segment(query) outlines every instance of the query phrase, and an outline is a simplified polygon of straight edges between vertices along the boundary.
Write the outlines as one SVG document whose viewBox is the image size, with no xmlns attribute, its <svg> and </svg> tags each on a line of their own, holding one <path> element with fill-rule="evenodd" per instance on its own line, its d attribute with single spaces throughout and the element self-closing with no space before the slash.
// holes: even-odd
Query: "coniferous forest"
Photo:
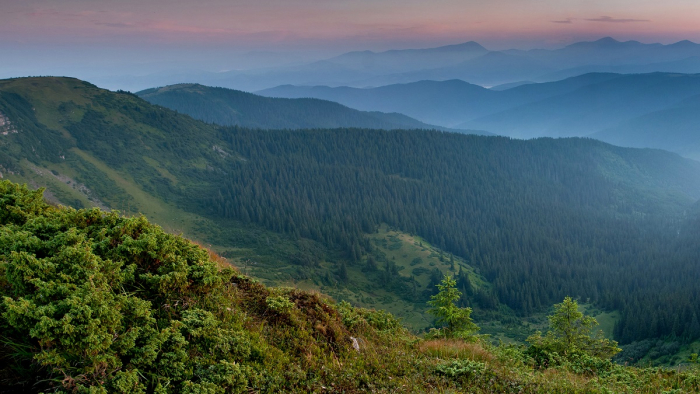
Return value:
<svg viewBox="0 0 700 394">
<path fill-rule="evenodd" d="M 524 316 L 571 294 L 623 313 L 615 332 L 622 343 L 670 335 L 694 340 L 700 334 L 696 267 L 698 222 L 680 204 L 656 205 L 648 210 L 658 190 L 631 191 L 626 183 L 633 180 L 598 176 L 600 163 L 613 152 L 616 160 L 640 163 L 642 156 L 649 167 L 637 169 L 641 172 L 662 171 L 651 159 L 660 152 L 632 151 L 614 148 L 591 140 L 537 140 L 532 142 L 421 131 L 320 130 L 293 132 L 251 130 L 235 128 L 219 131 L 229 148 L 241 156 L 202 207 L 213 214 L 266 226 L 273 230 L 313 239 L 344 249 L 355 264 L 370 245 L 362 238 L 382 222 L 420 236 L 475 265 L 492 284 L 498 300 Z M 691 196 L 699 192 L 692 184 L 674 186 Z"/>
</svg>

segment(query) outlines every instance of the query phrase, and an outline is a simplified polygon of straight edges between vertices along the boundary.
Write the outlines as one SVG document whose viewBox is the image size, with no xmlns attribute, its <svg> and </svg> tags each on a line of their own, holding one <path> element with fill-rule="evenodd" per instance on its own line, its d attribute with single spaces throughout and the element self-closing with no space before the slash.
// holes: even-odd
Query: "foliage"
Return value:
<svg viewBox="0 0 700 394">
<path fill-rule="evenodd" d="M 527 339 L 531 344 L 528 353 L 535 360 L 537 364 L 544 367 L 562 364 L 565 359 L 584 369 L 592 365 L 599 365 L 599 360 L 608 366 L 609 359 L 622 350 L 617 347 L 617 342 L 604 338 L 601 330 L 593 334 L 593 328 L 599 324 L 593 317 L 587 316 L 578 310 L 578 303 L 570 297 L 566 297 L 563 302 L 554 306 L 554 314 L 548 316 L 550 329 L 544 336 L 539 332 Z"/>
<path fill-rule="evenodd" d="M 38 193 L 6 182 L 1 183 L 3 210 L 14 214 L 3 216 L 0 229 L 0 263 L 3 279 L 0 325 L 6 340 L 24 352 L 7 355 L 30 367 L 19 379 L 29 379 L 39 369 L 49 373 L 49 384 L 71 391 L 98 385 L 117 388 L 129 385 L 138 390 L 170 387 L 164 392 L 173 392 L 214 383 L 221 390 L 237 390 L 248 385 L 243 373 L 249 368 L 236 364 L 250 357 L 253 345 L 249 334 L 232 319 L 225 327 L 221 315 L 212 310 L 202 309 L 201 295 L 221 286 L 232 271 L 220 271 L 203 250 L 183 239 L 166 234 L 140 217 L 130 219 L 96 210 L 55 209 L 35 200 Z"/>
<path fill-rule="evenodd" d="M 338 304 L 338 310 L 343 319 L 343 323 L 349 328 L 353 330 L 361 330 L 367 328 L 371 328 L 378 331 L 389 333 L 393 335 L 403 335 L 407 334 L 407 330 L 403 327 L 398 319 L 389 313 L 383 310 L 372 310 L 364 308 L 353 307 L 350 303 L 343 301 Z"/>
<path fill-rule="evenodd" d="M 454 360 L 448 363 L 441 364 L 437 365 L 436 370 L 438 373 L 443 374 L 451 378 L 463 376 L 476 376 L 484 373 L 486 366 L 484 363 L 466 359 L 468 360 Z"/>
<path fill-rule="evenodd" d="M 700 337 L 700 295 L 696 290 L 700 214 L 689 205 L 699 197 L 698 164 L 661 151 L 624 149 L 585 139 L 539 139 L 526 141 L 419 130 L 322 129 L 318 130 L 262 130 L 210 125 L 123 93 L 110 92 L 71 78 L 25 78 L 0 81 L 0 109 L 21 132 L 0 137 L 0 170 L 11 168 L 13 179 L 46 186 L 59 201 L 78 207 L 100 203 L 129 213 L 142 212 L 173 229 L 221 248 L 233 259 L 245 254 L 262 268 L 251 271 L 271 284 L 286 280 L 332 291 L 352 293 L 356 300 L 370 298 L 368 290 L 381 286 L 381 294 L 370 305 L 422 312 L 442 272 L 418 270 L 414 278 L 389 261 L 370 260 L 374 249 L 367 236 L 384 223 L 402 232 L 417 235 L 444 251 L 444 260 L 454 256 L 478 271 L 488 284 L 471 290 L 468 281 L 458 279 L 458 286 L 482 317 L 508 309 L 509 317 L 531 315 L 572 294 L 605 309 L 620 311 L 613 335 L 621 343 L 670 337 L 684 344 Z M 391 299 L 401 298 L 401 307 Z"/>
<path fill-rule="evenodd" d="M 281 295 L 279 296 L 270 296 L 266 298 L 266 303 L 267 307 L 276 312 L 282 314 L 288 314 L 295 305 L 294 303 L 290 301 L 287 297 Z"/>
<path fill-rule="evenodd" d="M 457 337 L 464 338 L 479 330 L 478 326 L 472 322 L 471 316 L 472 308 L 460 308 L 455 303 L 463 296 L 456 287 L 456 282 L 451 276 L 445 276 L 440 284 L 437 285 L 439 290 L 438 294 L 434 295 L 428 303 L 432 308 L 427 311 L 435 316 L 437 324 L 444 325 L 440 330 L 440 336 L 449 337 Z"/>
</svg>

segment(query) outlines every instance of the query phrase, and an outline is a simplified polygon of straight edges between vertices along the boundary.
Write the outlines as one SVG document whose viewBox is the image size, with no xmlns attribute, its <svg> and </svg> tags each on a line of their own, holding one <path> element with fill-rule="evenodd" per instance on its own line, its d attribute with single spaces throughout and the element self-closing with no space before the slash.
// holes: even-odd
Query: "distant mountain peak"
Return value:
<svg viewBox="0 0 700 394">
<path fill-rule="evenodd" d="M 676 48 L 685 48 L 696 47 L 700 45 L 689 40 L 683 40 L 672 44 L 667 45 L 667 47 Z"/>
<path fill-rule="evenodd" d="M 339 56 L 354 55 L 374 55 L 378 53 L 370 50 L 364 50 L 362 51 L 353 51 L 343 54 Z"/>
<path fill-rule="evenodd" d="M 434 48 L 434 50 L 445 51 L 457 51 L 470 50 L 489 51 L 487 49 L 477 42 L 473 41 L 469 41 L 463 43 L 444 46 Z"/>
<path fill-rule="evenodd" d="M 569 45 L 564 49 L 579 48 L 611 49 L 619 48 L 625 46 L 634 46 L 645 45 L 640 42 L 632 40 L 622 42 L 615 39 L 609 36 L 593 41 L 586 41 L 574 43 Z"/>
<path fill-rule="evenodd" d="M 621 42 L 609 36 L 607 36 L 595 41 L 594 42 L 594 43 L 601 44 L 617 44 L 621 43 Z"/>
<path fill-rule="evenodd" d="M 513 57 L 513 55 L 510 55 L 500 51 L 492 51 L 485 54 L 481 57 L 484 58 L 504 59 Z"/>
<path fill-rule="evenodd" d="M 396 84 L 383 86 L 376 89 L 397 87 L 404 86 L 404 87 L 411 86 L 435 86 L 463 88 L 468 87 L 468 88 L 485 89 L 481 86 L 459 79 L 451 79 L 447 80 L 422 80 L 413 82 Z"/>
<path fill-rule="evenodd" d="M 368 50 L 362 51 L 354 51 L 345 53 L 336 57 L 334 59 L 359 56 L 369 56 L 406 53 L 407 52 L 482 52 L 486 52 L 490 51 L 475 41 L 469 41 L 462 43 L 429 48 L 415 49 L 393 49 L 380 52 L 376 52 Z"/>
</svg>

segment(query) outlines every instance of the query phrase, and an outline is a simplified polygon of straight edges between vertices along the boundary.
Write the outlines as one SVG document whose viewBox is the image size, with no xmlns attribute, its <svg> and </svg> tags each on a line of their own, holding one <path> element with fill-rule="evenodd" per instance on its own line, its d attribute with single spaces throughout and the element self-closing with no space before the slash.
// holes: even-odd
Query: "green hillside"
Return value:
<svg viewBox="0 0 700 394">
<path fill-rule="evenodd" d="M 147 89 L 136 94 L 151 103 L 175 110 L 206 122 L 231 126 L 235 125 L 252 128 L 277 129 L 327 128 L 348 127 L 382 129 L 445 129 L 441 127 L 429 125 L 398 113 L 390 113 L 358 111 L 330 101 L 304 98 L 296 99 L 284 99 L 264 97 L 236 90 L 211 87 L 195 84 L 178 84 L 159 88 Z"/>
<path fill-rule="evenodd" d="M 567 296 L 577 297 L 615 319 L 606 319 L 606 326 L 623 345 L 652 338 L 673 337 L 686 344 L 700 337 L 700 326 L 692 324 L 700 313 L 696 290 L 698 243 L 689 209 L 700 197 L 700 164 L 663 151 L 619 148 L 587 139 L 542 139 L 527 141 L 420 130 L 318 129 L 314 130 L 266 130 L 215 126 L 149 103 L 130 93 L 104 91 L 79 80 L 63 78 L 27 78 L 0 81 L 0 109 L 7 134 L 0 133 L 0 174 L 8 179 L 48 188 L 47 199 L 77 208 L 95 206 L 116 209 L 129 216 L 141 213 L 167 230 L 204 243 L 232 261 L 241 271 L 272 285 L 282 284 L 317 290 L 357 305 L 391 310 L 417 332 L 433 325 L 426 304 L 443 274 L 454 274 L 464 295 L 459 304 L 474 307 L 474 319 L 497 338 L 522 341 L 540 326 L 547 308 Z M 653 314 L 654 325 L 644 320 Z"/>
</svg>

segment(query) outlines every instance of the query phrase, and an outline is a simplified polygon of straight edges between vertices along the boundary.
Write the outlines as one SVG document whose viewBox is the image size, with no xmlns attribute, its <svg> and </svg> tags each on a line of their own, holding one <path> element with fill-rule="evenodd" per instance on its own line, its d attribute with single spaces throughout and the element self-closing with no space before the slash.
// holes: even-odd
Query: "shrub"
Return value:
<svg viewBox="0 0 700 394">
<path fill-rule="evenodd" d="M 270 296 L 266 298 L 266 304 L 269 309 L 281 315 L 286 315 L 290 313 L 292 309 L 295 305 L 288 297 L 281 295 L 277 296 Z"/>
<path fill-rule="evenodd" d="M 231 275 L 230 270 L 221 271 L 204 250 L 182 238 L 167 234 L 141 217 L 125 218 L 96 209 L 80 210 L 53 208 L 40 201 L 40 192 L 30 192 L 26 188 L 2 182 L 0 186 L 0 260 L 1 287 L 0 292 L 0 327 L 5 345 L 0 348 L 0 360 L 13 360 L 1 366 L 2 374 L 15 384 L 40 381 L 38 388 L 80 391 L 109 388 L 112 392 L 180 392 L 213 385 L 224 391 L 240 391 L 255 374 L 249 367 L 242 367 L 237 363 L 249 359 L 255 344 L 249 333 L 231 317 L 225 322 L 218 305 L 206 301 L 224 290 L 223 284 Z"/>
<path fill-rule="evenodd" d="M 483 374 L 486 370 L 486 364 L 480 362 L 467 359 L 455 360 L 445 363 L 439 364 L 436 367 L 436 372 L 451 378 L 465 377 L 472 378 Z"/>
<path fill-rule="evenodd" d="M 592 334 L 592 329 L 598 324 L 595 319 L 578 311 L 578 303 L 567 296 L 561 304 L 556 304 L 554 314 L 548 317 L 550 325 L 550 329 L 544 336 L 539 332 L 527 339 L 531 344 L 526 353 L 534 360 L 537 366 L 544 368 L 557 365 L 562 365 L 567 361 L 574 371 L 587 372 L 597 372 L 609 369 L 610 358 L 622 350 L 617 347 L 617 342 L 604 338 L 601 330 Z"/>
</svg>

